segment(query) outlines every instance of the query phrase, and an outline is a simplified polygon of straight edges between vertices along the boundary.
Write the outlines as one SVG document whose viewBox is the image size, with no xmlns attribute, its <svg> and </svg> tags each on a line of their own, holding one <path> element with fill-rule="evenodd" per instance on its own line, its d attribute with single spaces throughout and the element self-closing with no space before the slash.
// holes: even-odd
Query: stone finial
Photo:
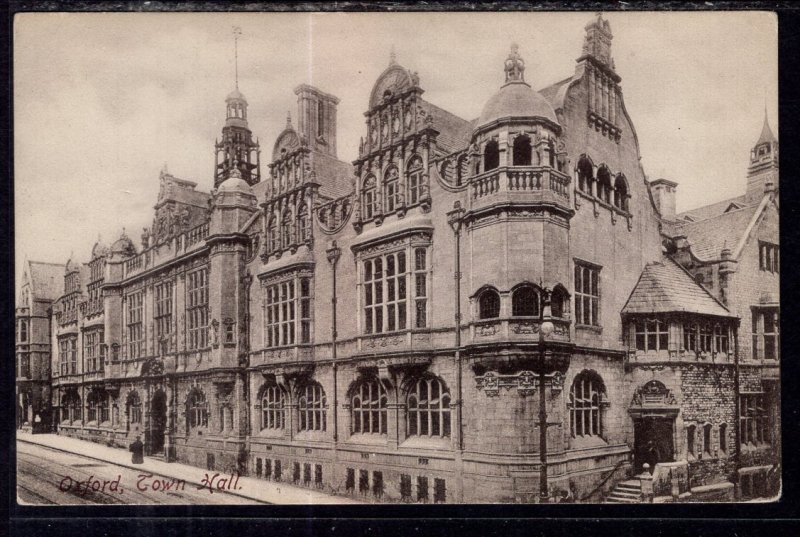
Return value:
<svg viewBox="0 0 800 537">
<path fill-rule="evenodd" d="M 585 26 L 586 33 L 584 39 L 582 54 L 585 56 L 591 56 L 602 63 L 614 69 L 613 59 L 611 57 L 611 42 L 613 38 L 609 22 L 603 18 L 601 12 L 596 12 L 594 19 Z"/>
<path fill-rule="evenodd" d="M 239 167 L 239 163 L 238 159 L 235 159 L 233 163 L 233 167 L 231 171 L 229 176 L 232 178 L 237 179 L 242 179 L 242 175 L 240 170 Z"/>
<path fill-rule="evenodd" d="M 516 43 L 512 43 L 510 52 L 505 62 L 505 82 L 520 81 L 524 82 L 524 75 L 525 65 L 524 61 L 519 54 L 519 45 Z"/>
</svg>

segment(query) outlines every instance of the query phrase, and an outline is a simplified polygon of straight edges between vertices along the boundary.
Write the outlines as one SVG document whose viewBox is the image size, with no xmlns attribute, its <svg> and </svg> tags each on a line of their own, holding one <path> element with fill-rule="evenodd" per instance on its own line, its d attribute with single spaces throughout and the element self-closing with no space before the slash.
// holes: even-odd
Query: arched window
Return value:
<svg viewBox="0 0 800 537">
<path fill-rule="evenodd" d="M 299 238 L 300 242 L 306 242 L 310 237 L 310 223 L 308 211 L 307 207 L 305 203 L 301 203 L 298 209 L 298 214 Z"/>
<path fill-rule="evenodd" d="M 376 178 L 372 175 L 370 175 L 365 178 L 362 192 L 362 197 L 363 219 L 369 219 L 373 218 L 377 211 L 376 198 Z"/>
<path fill-rule="evenodd" d="M 530 137 L 526 135 L 520 135 L 515 138 L 513 146 L 513 166 L 530 166 L 532 162 L 532 147 Z"/>
<path fill-rule="evenodd" d="M 500 298 L 498 292 L 492 289 L 485 289 L 480 295 L 478 300 L 479 304 L 479 318 L 484 319 L 495 318 L 499 317 L 500 311 Z"/>
<path fill-rule="evenodd" d="M 388 400 L 386 390 L 382 383 L 377 379 L 363 379 L 354 389 L 350 398 L 351 412 L 352 433 L 375 434 L 387 434 L 387 404 Z"/>
<path fill-rule="evenodd" d="M 719 425 L 719 449 L 722 454 L 727 454 L 727 447 L 728 443 L 727 432 L 727 423 L 723 423 Z"/>
<path fill-rule="evenodd" d="M 409 436 L 449 437 L 451 433 L 450 412 L 450 395 L 445 384 L 439 378 L 427 377 L 416 381 L 407 395 L 407 432 Z"/>
<path fill-rule="evenodd" d="M 261 410 L 262 414 L 261 425 L 261 429 L 283 429 L 285 426 L 285 413 L 284 415 L 285 400 L 283 390 L 276 385 L 266 387 L 262 390 L 261 399 Z"/>
<path fill-rule="evenodd" d="M 569 404 L 571 433 L 573 437 L 601 436 L 603 432 L 602 406 L 605 400 L 605 387 L 599 376 L 594 372 L 584 371 L 576 376 L 570 389 Z"/>
<path fill-rule="evenodd" d="M 28 334 L 27 321 L 23 320 L 20 320 L 19 329 L 19 341 L 25 343 L 23 342 L 27 342 L 28 336 Z"/>
<path fill-rule="evenodd" d="M 326 431 L 326 397 L 323 388 L 319 383 L 313 382 L 301 388 L 298 402 L 299 420 L 299 431 Z"/>
<path fill-rule="evenodd" d="M 72 391 L 73 392 L 68 392 L 61 398 L 61 412 L 62 422 L 69 423 L 74 423 L 81 420 L 81 415 L 82 405 L 80 396 L 76 392 Z"/>
<path fill-rule="evenodd" d="M 597 196 L 598 198 L 607 203 L 611 203 L 611 193 L 612 189 L 611 180 L 611 174 L 607 167 L 601 166 L 597 174 L 598 187 Z"/>
<path fill-rule="evenodd" d="M 128 426 L 132 425 L 137 425 L 142 423 L 142 403 L 137 391 L 133 391 L 129 393 L 127 400 L 127 406 Z"/>
<path fill-rule="evenodd" d="M 624 211 L 628 211 L 628 186 L 625 177 L 620 173 L 616 178 L 614 188 L 614 206 Z"/>
<path fill-rule="evenodd" d="M 468 168 L 467 158 L 466 154 L 462 154 L 457 160 L 456 171 L 456 185 L 460 187 L 463 183 L 468 173 Z"/>
<path fill-rule="evenodd" d="M 512 295 L 512 316 L 538 316 L 540 313 L 540 296 L 536 288 L 531 285 L 523 285 L 515 290 Z"/>
<path fill-rule="evenodd" d="M 423 192 L 423 164 L 422 160 L 418 155 L 414 155 L 409 160 L 407 166 L 408 204 L 413 205 L 417 203 L 421 200 Z"/>
<path fill-rule="evenodd" d="M 484 171 L 489 171 L 494 169 L 499 166 L 499 146 L 497 141 L 491 139 L 486 145 L 484 151 Z"/>
<path fill-rule="evenodd" d="M 287 208 L 285 208 L 282 217 L 281 226 L 282 248 L 287 248 L 291 246 L 292 242 L 292 218 L 291 211 Z"/>
<path fill-rule="evenodd" d="M 561 285 L 557 285 L 552 291 L 550 296 L 551 308 L 551 316 L 557 318 L 564 318 L 565 307 L 568 303 L 568 295 L 565 289 Z"/>
<path fill-rule="evenodd" d="M 591 193 L 591 186 L 593 179 L 593 166 L 591 161 L 584 155 L 579 159 L 577 167 L 578 183 L 578 190 L 588 193 Z"/>
<path fill-rule="evenodd" d="M 271 215 L 268 222 L 266 233 L 266 252 L 273 252 L 279 248 L 278 239 L 277 224 L 277 220 L 275 216 Z"/>
<path fill-rule="evenodd" d="M 109 421 L 109 407 L 108 394 L 102 390 L 92 390 L 87 399 L 87 417 L 89 422 L 104 423 Z"/>
<path fill-rule="evenodd" d="M 209 413 L 208 404 L 204 392 L 198 389 L 195 389 L 190 392 L 187 403 L 188 423 L 189 428 L 208 427 L 208 417 Z"/>
<path fill-rule="evenodd" d="M 385 199 L 384 204 L 385 208 L 385 212 L 393 212 L 399 205 L 400 198 L 399 195 L 399 172 L 395 166 L 389 166 L 384 173 L 384 191 Z"/>
</svg>

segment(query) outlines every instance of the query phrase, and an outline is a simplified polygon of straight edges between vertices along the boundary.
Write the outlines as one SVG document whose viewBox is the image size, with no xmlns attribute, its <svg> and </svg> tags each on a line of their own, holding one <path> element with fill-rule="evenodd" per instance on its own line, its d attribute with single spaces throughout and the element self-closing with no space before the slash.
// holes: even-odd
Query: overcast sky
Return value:
<svg viewBox="0 0 800 537">
<path fill-rule="evenodd" d="M 319 14 L 22 14 L 15 17 L 14 67 L 16 252 L 18 277 L 23 258 L 65 263 L 73 251 L 77 260 L 86 262 L 99 233 L 107 244 L 117 239 L 123 226 L 137 243 L 143 226 L 150 226 L 159 186 L 158 174 L 166 162 L 171 174 L 198 182 L 198 189 L 209 190 L 213 184 L 214 144 L 225 118 L 225 97 L 234 87 L 233 26 L 242 27 L 239 49 L 239 87 L 249 101 L 249 125 L 261 142 L 263 161 L 269 161 L 275 139 L 285 125 L 287 110 L 296 116 L 295 85 L 307 82 L 339 97 L 338 157 L 349 162 L 356 158 L 359 138 L 365 135 L 364 115 L 373 83 L 388 64 L 392 44 L 400 64 L 418 72 L 426 99 L 464 118 L 472 120 L 503 81 L 502 64 L 513 40 L 527 64 L 525 78 L 536 90 L 572 75 L 591 13 Z M 679 182 L 677 202 L 679 212 L 744 193 L 749 151 L 761 131 L 765 105 L 777 136 L 777 18 L 767 13 L 611 13 L 606 14 L 614 35 L 612 50 L 627 106 L 638 134 L 645 173 L 651 178 L 663 177 Z"/>
</svg>

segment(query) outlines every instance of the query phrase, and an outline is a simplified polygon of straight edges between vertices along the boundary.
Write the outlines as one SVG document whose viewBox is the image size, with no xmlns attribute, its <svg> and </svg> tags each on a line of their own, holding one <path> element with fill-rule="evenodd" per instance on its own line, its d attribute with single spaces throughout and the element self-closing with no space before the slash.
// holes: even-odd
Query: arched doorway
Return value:
<svg viewBox="0 0 800 537">
<path fill-rule="evenodd" d="M 149 436 L 147 444 L 147 452 L 151 455 L 159 455 L 163 453 L 167 420 L 167 400 L 166 395 L 163 390 L 159 389 L 153 394 L 150 404 L 150 419 Z"/>
<path fill-rule="evenodd" d="M 674 397 L 664 384 L 656 380 L 651 380 L 635 391 L 629 411 L 634 423 L 634 468 L 637 473 L 643 471 L 643 466 L 646 462 L 652 471 L 658 463 L 675 461 L 675 421 L 679 408 Z"/>
</svg>

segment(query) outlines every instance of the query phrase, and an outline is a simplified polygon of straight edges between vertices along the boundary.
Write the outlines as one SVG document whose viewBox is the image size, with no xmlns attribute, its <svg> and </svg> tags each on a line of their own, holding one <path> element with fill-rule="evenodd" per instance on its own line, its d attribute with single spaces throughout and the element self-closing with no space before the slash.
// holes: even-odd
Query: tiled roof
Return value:
<svg viewBox="0 0 800 537">
<path fill-rule="evenodd" d="M 759 206 L 751 206 L 731 211 L 701 221 L 681 223 L 670 226 L 669 232 L 672 236 L 685 235 L 691 246 L 692 253 L 701 260 L 710 260 L 719 259 L 722 249 L 726 247 L 733 251 L 740 241 Z"/>
<path fill-rule="evenodd" d="M 691 275 L 676 263 L 668 258 L 664 258 L 658 262 L 653 262 L 646 265 L 635 287 L 621 313 L 657 313 L 682 312 L 731 317 L 730 312 L 699 284 L 693 279 Z"/>
<path fill-rule="evenodd" d="M 572 79 L 572 75 L 571 77 L 566 78 L 539 90 L 539 93 L 549 101 L 554 108 L 557 108 L 556 98 L 561 88 L 564 84 L 569 83 Z"/>
<path fill-rule="evenodd" d="M 31 284 L 31 293 L 34 298 L 40 300 L 55 300 L 63 294 L 65 265 L 60 264 L 29 261 L 28 271 Z"/>
<path fill-rule="evenodd" d="M 469 144 L 471 137 L 474 123 L 463 119 L 433 104 L 423 101 L 426 110 L 426 114 L 433 116 L 433 128 L 440 132 L 437 138 L 437 145 L 441 147 L 448 153 L 454 152 L 464 148 Z"/>
<path fill-rule="evenodd" d="M 744 207 L 746 203 L 746 195 L 728 199 L 701 207 L 680 213 L 676 215 L 677 219 L 682 220 L 687 216 L 696 221 L 702 220 L 724 214 L 731 204 L 735 204 Z"/>
<path fill-rule="evenodd" d="M 337 198 L 353 192 L 354 171 L 352 165 L 320 152 L 312 152 L 313 168 L 316 174 L 316 179 L 320 186 L 320 194 L 327 197 L 333 198 Z"/>
</svg>

